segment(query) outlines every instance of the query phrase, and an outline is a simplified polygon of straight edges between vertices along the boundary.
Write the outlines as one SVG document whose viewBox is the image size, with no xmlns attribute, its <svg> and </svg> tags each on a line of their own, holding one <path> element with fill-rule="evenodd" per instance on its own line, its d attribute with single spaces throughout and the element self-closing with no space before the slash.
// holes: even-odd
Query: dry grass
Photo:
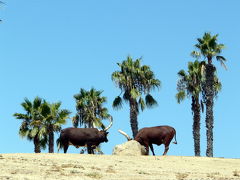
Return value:
<svg viewBox="0 0 240 180">
<path fill-rule="evenodd" d="M 234 170 L 233 172 L 233 176 L 240 177 L 240 171 L 238 170 Z"/>
<path fill-rule="evenodd" d="M 94 179 L 98 179 L 102 178 L 102 175 L 100 173 L 96 172 L 89 172 L 91 173 L 87 173 L 84 175 Z"/>
<path fill-rule="evenodd" d="M 182 180 L 186 179 L 189 175 L 190 174 L 184 173 L 177 173 L 176 176 L 177 180 Z"/>
<path fill-rule="evenodd" d="M 55 179 L 60 180 L 64 179 L 79 180 L 91 180 L 95 179 L 106 180 L 158 180 L 160 179 L 175 180 L 240 180 L 240 169 L 235 169 L 240 167 L 240 159 L 209 158 L 203 157 L 196 157 L 156 156 L 157 157 L 149 156 L 140 156 L 136 157 L 132 156 L 93 155 L 73 154 L 0 154 L 0 179 L 11 179 L 15 180 L 27 179 L 32 180 L 45 179 L 50 180 Z"/>
</svg>

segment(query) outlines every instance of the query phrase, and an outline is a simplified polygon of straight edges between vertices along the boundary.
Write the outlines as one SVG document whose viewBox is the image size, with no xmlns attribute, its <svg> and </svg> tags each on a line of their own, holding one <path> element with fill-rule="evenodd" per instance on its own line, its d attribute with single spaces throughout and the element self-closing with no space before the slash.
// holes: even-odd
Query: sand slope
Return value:
<svg viewBox="0 0 240 180">
<path fill-rule="evenodd" d="M 95 155 L 65 154 L 0 154 L 0 179 L 78 179 L 89 180 L 93 179 L 114 180 L 134 180 L 175 179 L 180 180 L 184 179 L 199 180 L 212 179 L 221 180 L 240 179 L 240 159 L 209 158 L 203 157 L 196 157 L 156 156 L 157 157 L 149 156 L 140 156 L 136 157 L 132 156 Z"/>
</svg>

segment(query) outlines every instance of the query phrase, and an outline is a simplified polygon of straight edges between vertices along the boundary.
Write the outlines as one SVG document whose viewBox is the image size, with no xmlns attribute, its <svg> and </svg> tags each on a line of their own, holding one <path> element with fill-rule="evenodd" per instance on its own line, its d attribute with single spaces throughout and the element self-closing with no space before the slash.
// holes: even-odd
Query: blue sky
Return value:
<svg viewBox="0 0 240 180">
<path fill-rule="evenodd" d="M 209 0 L 162 1 L 154 0 L 150 1 L 136 0 L 106 1 L 92 0 L 85 1 L 73 0 L 68 1 L 56 0 L 5 0 L 5 4 L 0 9 L 0 16 L 3 21 L 0 24 L 0 79 L 1 85 L 0 118 L 1 123 L 0 130 L 1 139 L 0 146 L 0 153 L 33 153 L 33 143 L 19 137 L 18 132 L 20 121 L 11 116 L 16 112 L 24 112 L 19 104 L 27 97 L 32 100 L 35 96 L 40 96 L 50 102 L 62 101 L 62 107 L 72 111 L 71 117 L 75 114 L 75 103 L 73 95 L 79 92 L 80 88 L 88 90 L 92 87 L 102 90 L 108 101 L 105 105 L 114 119 L 114 124 L 109 133 L 109 142 L 101 145 L 105 154 L 111 154 L 113 147 L 126 141 L 124 137 L 117 132 L 119 128 L 131 135 L 129 120 L 129 108 L 126 103 L 123 109 L 118 111 L 113 110 L 111 105 L 113 100 L 120 92 L 111 80 L 111 73 L 119 69 L 116 63 L 120 62 L 130 55 L 134 58 L 143 57 L 142 64 L 149 65 L 157 77 L 162 83 L 160 90 L 152 93 L 158 101 L 159 106 L 153 109 L 146 110 L 139 115 L 139 128 L 160 125 L 172 125 L 177 131 L 178 145 L 171 144 L 168 155 L 187 156 L 194 156 L 192 133 L 192 122 L 191 103 L 189 98 L 181 104 L 177 104 L 175 97 L 176 92 L 177 72 L 181 69 L 186 69 L 188 61 L 194 60 L 190 56 L 197 38 L 202 36 L 204 32 L 219 33 L 219 42 L 227 45 L 222 54 L 228 59 L 226 71 L 216 62 L 219 77 L 223 85 L 221 93 L 215 103 L 214 153 L 215 157 L 240 158 L 239 129 L 240 125 L 239 114 L 240 85 L 235 81 L 240 74 L 239 67 L 240 38 L 239 34 L 240 30 L 239 20 L 240 16 L 239 8 L 240 4 L 239 0 L 225 1 Z M 201 154 L 205 156 L 206 145 L 205 128 L 205 117 L 202 113 L 201 128 Z M 155 153 L 160 156 L 163 152 L 163 146 L 155 147 Z M 78 149 L 70 146 L 69 153 L 79 153 Z M 70 119 L 64 128 L 72 126 Z"/>
</svg>

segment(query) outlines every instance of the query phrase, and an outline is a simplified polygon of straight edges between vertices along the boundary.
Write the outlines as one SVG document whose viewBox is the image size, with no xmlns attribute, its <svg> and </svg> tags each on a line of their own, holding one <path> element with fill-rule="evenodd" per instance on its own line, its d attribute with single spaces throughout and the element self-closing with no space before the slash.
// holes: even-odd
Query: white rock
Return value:
<svg viewBox="0 0 240 180">
<path fill-rule="evenodd" d="M 113 150 L 113 155 L 120 155 L 131 156 L 135 156 L 146 155 L 146 151 L 145 147 L 141 145 L 141 144 L 134 140 L 130 140 L 132 141 L 126 141 L 128 142 L 118 145 L 116 145 Z"/>
</svg>

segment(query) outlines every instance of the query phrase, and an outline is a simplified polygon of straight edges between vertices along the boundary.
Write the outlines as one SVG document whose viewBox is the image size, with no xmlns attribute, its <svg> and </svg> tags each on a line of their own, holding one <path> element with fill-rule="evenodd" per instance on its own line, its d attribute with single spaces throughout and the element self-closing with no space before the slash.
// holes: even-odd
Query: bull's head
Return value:
<svg viewBox="0 0 240 180">
<path fill-rule="evenodd" d="M 103 130 L 99 131 L 101 138 L 103 141 L 104 142 L 108 142 L 107 136 L 109 132 L 107 132 Z"/>
</svg>

